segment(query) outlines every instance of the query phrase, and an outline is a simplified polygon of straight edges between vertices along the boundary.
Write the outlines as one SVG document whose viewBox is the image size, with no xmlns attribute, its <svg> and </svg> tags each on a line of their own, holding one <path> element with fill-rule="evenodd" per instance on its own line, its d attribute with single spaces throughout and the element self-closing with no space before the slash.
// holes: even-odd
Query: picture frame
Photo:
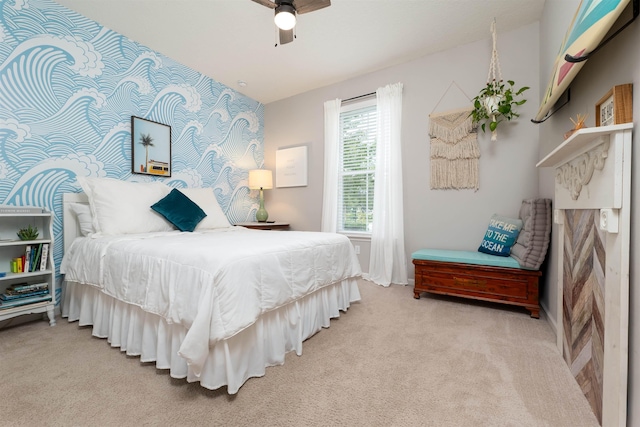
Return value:
<svg viewBox="0 0 640 427">
<path fill-rule="evenodd" d="M 596 127 L 633 122 L 632 99 L 632 84 L 624 84 L 615 86 L 610 90 L 597 102 L 595 107 Z"/>
<path fill-rule="evenodd" d="M 166 177 L 171 177 L 171 126 L 139 117 L 131 116 L 131 141 L 132 163 L 132 173 Z"/>
<path fill-rule="evenodd" d="M 276 188 L 289 187 L 294 187 L 307 186 L 307 146 L 300 146 L 276 150 Z"/>
</svg>

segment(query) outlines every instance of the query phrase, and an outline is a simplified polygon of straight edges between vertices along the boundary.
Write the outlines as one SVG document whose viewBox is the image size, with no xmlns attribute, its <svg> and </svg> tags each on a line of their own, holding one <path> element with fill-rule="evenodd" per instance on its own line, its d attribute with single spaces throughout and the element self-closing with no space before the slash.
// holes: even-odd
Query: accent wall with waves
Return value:
<svg viewBox="0 0 640 427">
<path fill-rule="evenodd" d="M 80 192 L 75 176 L 108 177 L 132 181 L 160 180 L 174 187 L 212 187 L 231 222 L 251 220 L 257 208 L 256 196 L 249 193 L 247 185 L 248 170 L 261 167 L 263 163 L 263 105 L 130 39 L 49 0 L 0 0 L 0 204 L 41 206 L 54 212 L 55 260 L 58 266 L 62 257 L 62 192 Z M 131 115 L 171 125 L 172 149 L 171 178 L 161 178 L 131 173 Z"/>
</svg>

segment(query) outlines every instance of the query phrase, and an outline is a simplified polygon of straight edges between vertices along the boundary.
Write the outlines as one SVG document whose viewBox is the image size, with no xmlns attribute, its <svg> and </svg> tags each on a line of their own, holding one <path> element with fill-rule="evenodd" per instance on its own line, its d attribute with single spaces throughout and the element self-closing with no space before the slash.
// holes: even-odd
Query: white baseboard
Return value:
<svg viewBox="0 0 640 427">
<path fill-rule="evenodd" d="M 556 321 L 553 317 L 549 316 L 549 310 L 541 301 L 540 305 L 547 321 L 552 329 L 554 334 L 557 338 L 558 334 L 558 330 Z"/>
<path fill-rule="evenodd" d="M 415 286 L 415 279 L 408 278 L 408 285 L 406 286 Z M 362 278 L 366 280 L 369 280 L 369 277 L 368 272 L 366 273 L 363 272 L 362 274 Z"/>
</svg>

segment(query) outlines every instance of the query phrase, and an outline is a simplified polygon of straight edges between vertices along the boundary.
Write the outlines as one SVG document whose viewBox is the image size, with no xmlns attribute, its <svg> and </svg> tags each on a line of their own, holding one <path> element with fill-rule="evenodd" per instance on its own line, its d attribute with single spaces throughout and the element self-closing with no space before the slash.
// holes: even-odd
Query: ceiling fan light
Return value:
<svg viewBox="0 0 640 427">
<path fill-rule="evenodd" d="M 291 5 L 286 4 L 282 4 L 275 8 L 275 14 L 274 21 L 277 27 L 283 30 L 290 30 L 294 27 L 296 23 L 295 10 Z"/>
</svg>

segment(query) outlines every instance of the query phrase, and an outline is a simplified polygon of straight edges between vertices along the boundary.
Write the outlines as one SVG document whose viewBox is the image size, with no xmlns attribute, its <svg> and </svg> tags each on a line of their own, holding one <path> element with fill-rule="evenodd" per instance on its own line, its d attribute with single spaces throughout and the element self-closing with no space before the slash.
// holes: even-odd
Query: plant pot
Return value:
<svg viewBox="0 0 640 427">
<path fill-rule="evenodd" d="M 489 81 L 486 85 L 473 100 L 474 108 L 470 115 L 473 117 L 473 121 L 477 126 L 478 124 L 484 133 L 488 127 L 492 134 L 491 139 L 493 141 L 497 140 L 497 136 L 496 129 L 498 124 L 503 121 L 510 121 L 520 115 L 513 109 L 525 103 L 524 99 L 519 101 L 514 98 L 521 96 L 524 91 L 529 89 L 529 87 L 522 87 L 516 91 L 513 87 L 514 83 L 511 79 L 503 83 L 501 79 L 499 82 L 493 81 Z"/>
<path fill-rule="evenodd" d="M 496 94 L 485 98 L 483 101 L 484 106 L 487 111 L 487 114 L 493 118 L 494 113 L 498 112 L 498 108 L 500 103 L 504 96 L 500 94 Z"/>
</svg>

